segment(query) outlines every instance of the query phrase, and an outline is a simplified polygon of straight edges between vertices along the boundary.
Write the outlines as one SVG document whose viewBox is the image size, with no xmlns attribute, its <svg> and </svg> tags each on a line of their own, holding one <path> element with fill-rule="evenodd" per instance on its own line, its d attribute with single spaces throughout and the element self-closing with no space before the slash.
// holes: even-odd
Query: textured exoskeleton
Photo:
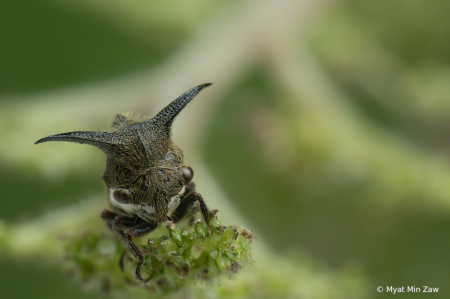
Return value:
<svg viewBox="0 0 450 299">
<path fill-rule="evenodd" d="M 79 131 L 59 134 L 46 137 L 39 140 L 35 144 L 50 141 L 66 141 L 93 145 L 102 150 L 106 155 L 106 168 L 102 177 L 105 184 L 112 211 L 103 210 L 101 217 L 123 242 L 127 249 L 131 252 L 138 262 L 135 272 L 136 278 L 142 280 L 140 273 L 140 268 L 143 262 L 143 256 L 140 250 L 133 242 L 133 238 L 143 236 L 156 229 L 161 222 L 168 220 L 176 222 L 199 209 L 207 222 L 208 209 L 201 195 L 194 191 L 194 185 L 191 181 L 193 177 L 193 169 L 183 164 L 183 152 L 171 141 L 171 128 L 173 120 L 182 109 L 204 88 L 212 84 L 208 83 L 194 87 L 173 101 L 154 117 L 142 122 L 136 122 L 120 114 L 115 117 L 110 132 Z M 119 264 L 123 270 L 122 258 Z"/>
</svg>

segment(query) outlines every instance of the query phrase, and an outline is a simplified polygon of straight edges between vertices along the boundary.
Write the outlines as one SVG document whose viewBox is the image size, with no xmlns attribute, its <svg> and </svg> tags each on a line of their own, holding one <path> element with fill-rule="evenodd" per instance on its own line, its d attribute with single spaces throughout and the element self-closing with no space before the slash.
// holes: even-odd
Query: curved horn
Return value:
<svg viewBox="0 0 450 299">
<path fill-rule="evenodd" d="M 211 83 L 207 83 L 195 87 L 189 90 L 173 101 L 162 110 L 154 117 L 143 124 L 151 122 L 153 124 L 158 123 L 163 124 L 170 127 L 172 121 L 185 106 L 203 89 L 213 84 Z"/>
<path fill-rule="evenodd" d="M 104 132 L 86 131 L 79 131 L 75 132 L 71 132 L 54 135 L 48 136 L 38 140 L 35 144 L 51 141 L 62 141 L 73 142 L 83 144 L 88 144 L 93 145 L 100 149 L 106 153 L 110 153 L 114 146 L 113 137 L 111 133 Z"/>
<path fill-rule="evenodd" d="M 174 119 L 183 108 L 203 89 L 211 85 L 211 83 L 206 83 L 193 88 L 189 90 L 173 101 L 168 105 L 154 117 L 146 121 L 134 124 L 133 127 L 135 131 L 138 135 L 145 149 L 147 155 L 152 161 L 156 161 L 160 159 L 165 155 L 170 144 L 171 126 Z"/>
</svg>

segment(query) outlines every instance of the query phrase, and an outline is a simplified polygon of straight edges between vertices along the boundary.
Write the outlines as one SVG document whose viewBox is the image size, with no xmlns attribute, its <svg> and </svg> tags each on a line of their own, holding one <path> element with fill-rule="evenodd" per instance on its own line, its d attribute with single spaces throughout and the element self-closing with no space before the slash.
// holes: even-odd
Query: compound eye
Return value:
<svg viewBox="0 0 450 299">
<path fill-rule="evenodd" d="M 187 184 L 192 180 L 194 173 L 191 167 L 187 166 L 182 169 L 182 174 L 185 184 Z"/>
<path fill-rule="evenodd" d="M 125 188 L 118 188 L 120 189 L 116 189 L 113 193 L 113 196 L 116 201 L 122 204 L 129 204 L 131 199 L 131 196 L 129 191 Z"/>
</svg>

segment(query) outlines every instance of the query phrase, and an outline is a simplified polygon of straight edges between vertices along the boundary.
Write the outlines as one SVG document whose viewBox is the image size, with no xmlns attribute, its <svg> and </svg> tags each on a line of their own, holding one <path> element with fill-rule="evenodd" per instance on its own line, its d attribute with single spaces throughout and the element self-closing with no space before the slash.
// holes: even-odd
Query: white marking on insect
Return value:
<svg viewBox="0 0 450 299">
<path fill-rule="evenodd" d="M 118 202 L 114 199 L 113 192 L 117 189 L 109 188 L 109 200 L 112 206 L 125 213 L 126 215 L 131 216 L 137 215 L 140 218 L 146 221 L 153 221 L 156 217 L 155 212 L 155 208 L 148 205 L 132 204 L 123 204 Z M 168 205 L 169 210 L 167 215 L 169 216 L 175 211 L 178 206 L 180 202 L 180 198 L 185 192 L 185 187 L 184 185 L 178 194 L 170 198 Z"/>
</svg>

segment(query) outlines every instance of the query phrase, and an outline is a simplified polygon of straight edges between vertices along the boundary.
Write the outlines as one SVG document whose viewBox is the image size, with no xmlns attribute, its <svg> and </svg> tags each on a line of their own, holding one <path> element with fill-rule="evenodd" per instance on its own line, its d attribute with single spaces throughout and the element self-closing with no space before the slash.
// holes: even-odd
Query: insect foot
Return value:
<svg viewBox="0 0 450 299">
<path fill-rule="evenodd" d="M 131 259 L 132 254 L 128 254 L 124 260 L 125 273 L 120 272 L 116 264 L 122 252 L 123 247 L 121 242 L 108 235 L 89 232 L 64 239 L 65 245 L 65 257 L 66 271 L 78 277 L 84 282 L 104 280 L 107 276 L 110 292 L 119 294 L 127 289 L 131 289 L 139 287 L 155 292 L 169 293 L 195 284 L 199 281 L 212 281 L 223 275 L 230 276 L 230 274 L 238 272 L 245 264 L 252 262 L 251 255 L 251 245 L 255 240 L 252 232 L 245 228 L 237 226 L 222 226 L 215 216 L 210 231 L 205 222 L 198 220 L 191 225 L 186 221 L 177 224 L 172 221 L 167 221 L 165 227 L 157 228 L 156 235 L 164 234 L 163 236 L 147 240 L 142 238 L 136 244 L 143 254 L 144 260 L 141 270 L 141 275 L 149 279 L 137 283 L 134 279 L 134 269 L 137 263 Z"/>
</svg>

